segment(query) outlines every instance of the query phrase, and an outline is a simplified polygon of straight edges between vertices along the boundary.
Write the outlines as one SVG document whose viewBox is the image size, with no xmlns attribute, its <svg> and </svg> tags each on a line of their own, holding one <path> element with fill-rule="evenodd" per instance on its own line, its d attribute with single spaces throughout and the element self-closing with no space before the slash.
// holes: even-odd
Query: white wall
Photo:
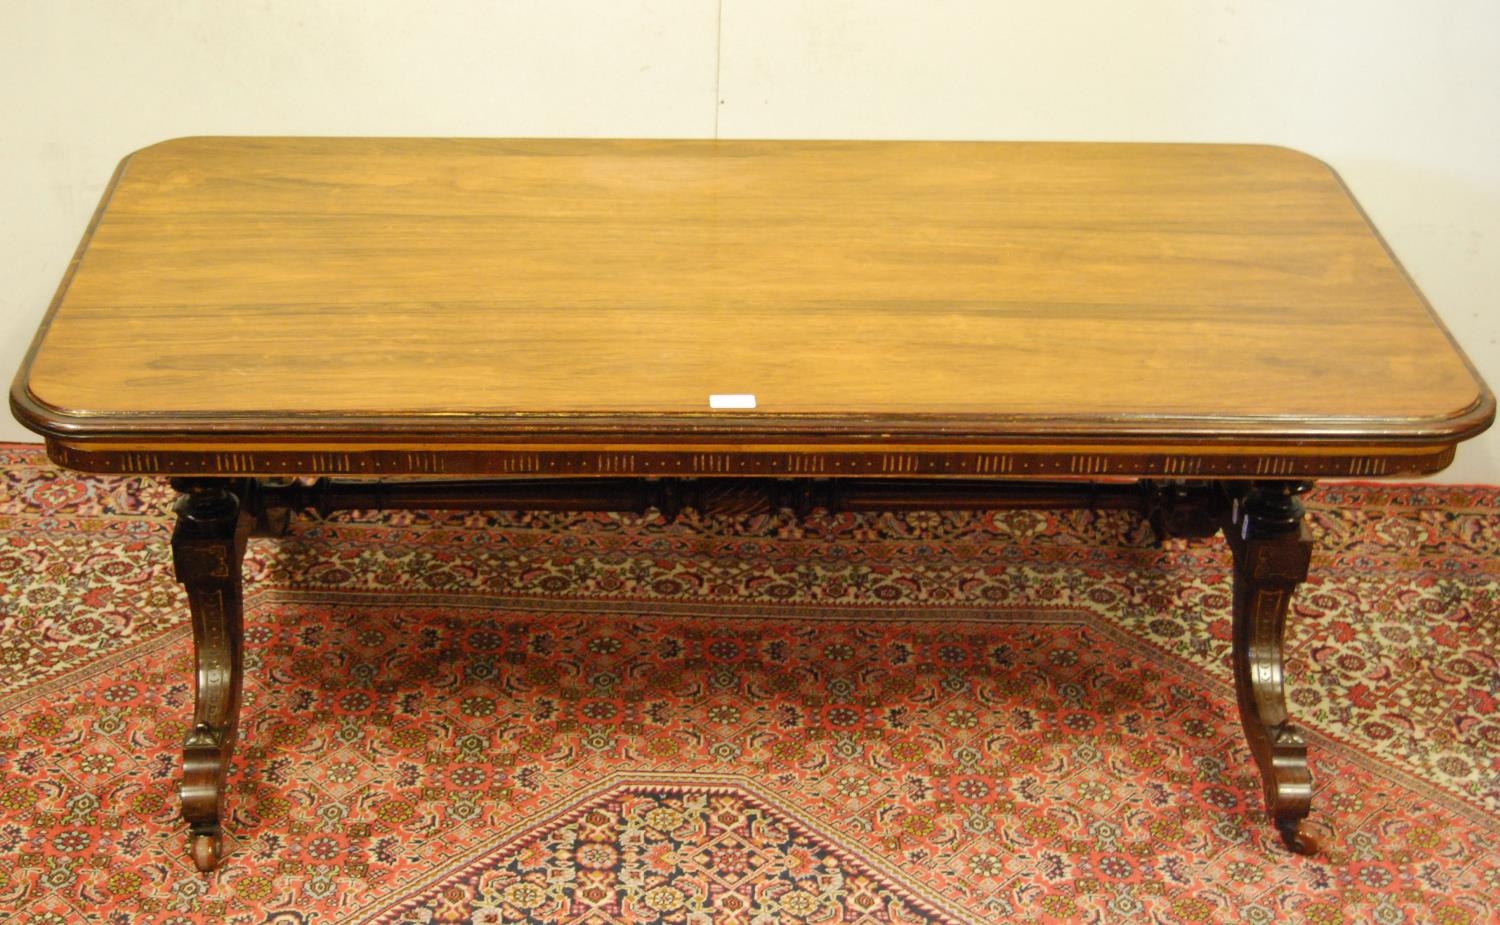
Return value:
<svg viewBox="0 0 1500 925">
<path fill-rule="evenodd" d="M 1335 165 L 1489 381 L 1500 384 L 1496 294 L 1500 289 L 1500 7 L 1491 0 L 1080 0 L 490 0 L 0 0 L 0 371 L 16 366 L 117 158 L 151 141 L 188 134 L 333 134 L 929 138 L 1262 141 L 1301 148 Z M 1500 483 L 1499 430 L 1463 447 L 1447 480 Z M 36 439 L 4 419 L 0 439 Z"/>
</svg>

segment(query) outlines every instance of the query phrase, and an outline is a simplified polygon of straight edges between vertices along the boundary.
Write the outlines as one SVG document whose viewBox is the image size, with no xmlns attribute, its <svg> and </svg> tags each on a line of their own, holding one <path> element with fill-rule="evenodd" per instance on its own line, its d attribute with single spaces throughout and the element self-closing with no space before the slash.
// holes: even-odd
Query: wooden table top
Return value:
<svg viewBox="0 0 1500 925">
<path fill-rule="evenodd" d="M 209 472 L 719 474 L 747 464 L 732 457 L 766 453 L 767 472 L 833 472 L 867 451 L 875 474 L 1021 475 L 1375 475 L 1432 471 L 1493 418 L 1494 400 L 1332 170 L 1293 150 L 1262 146 L 984 143 L 191 138 L 148 147 L 121 163 L 12 391 L 12 407 L 65 464 L 110 471 Z M 755 407 L 718 407 L 712 396 L 749 396 Z"/>
</svg>

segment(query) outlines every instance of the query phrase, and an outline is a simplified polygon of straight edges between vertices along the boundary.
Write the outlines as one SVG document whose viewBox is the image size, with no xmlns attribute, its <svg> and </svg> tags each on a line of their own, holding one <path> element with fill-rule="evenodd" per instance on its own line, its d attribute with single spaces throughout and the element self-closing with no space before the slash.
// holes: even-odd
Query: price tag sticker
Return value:
<svg viewBox="0 0 1500 925">
<path fill-rule="evenodd" d="M 756 398 L 754 394 L 710 394 L 709 399 L 709 405 L 711 409 L 756 409 Z"/>
</svg>

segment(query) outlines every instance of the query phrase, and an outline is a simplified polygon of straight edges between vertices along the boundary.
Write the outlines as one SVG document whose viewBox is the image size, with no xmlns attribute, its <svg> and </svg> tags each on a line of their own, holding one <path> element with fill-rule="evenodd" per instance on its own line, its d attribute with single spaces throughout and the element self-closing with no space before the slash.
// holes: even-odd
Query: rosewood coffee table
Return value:
<svg viewBox="0 0 1500 925">
<path fill-rule="evenodd" d="M 218 864 L 226 780 L 241 698 L 242 558 L 249 533 L 276 533 L 297 510 L 384 507 L 752 510 L 1096 505 L 1140 508 L 1164 535 L 1226 535 L 1234 559 L 1233 662 L 1240 714 L 1274 824 L 1293 851 L 1312 848 L 1299 829 L 1312 795 L 1303 736 L 1289 721 L 1282 690 L 1282 637 L 1290 595 L 1307 574 L 1311 545 L 1298 498 L 1316 477 L 1416 476 L 1437 471 L 1494 417 L 1494 400 L 1336 176 L 1319 161 L 1279 147 L 1175 145 L 200 138 L 166 142 L 127 157 L 109 186 L 12 390 L 12 408 L 66 468 L 169 477 L 182 493 L 172 545 L 177 577 L 188 589 L 197 658 L 196 707 L 184 754 L 182 805 L 199 869 Z"/>
</svg>

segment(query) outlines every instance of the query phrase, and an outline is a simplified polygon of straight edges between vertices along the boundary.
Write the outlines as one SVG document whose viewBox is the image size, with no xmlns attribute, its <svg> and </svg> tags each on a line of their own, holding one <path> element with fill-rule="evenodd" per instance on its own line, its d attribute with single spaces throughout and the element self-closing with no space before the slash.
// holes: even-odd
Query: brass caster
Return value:
<svg viewBox="0 0 1500 925">
<path fill-rule="evenodd" d="M 216 869 L 222 855 L 222 836 L 217 833 L 212 834 L 195 834 L 191 836 L 190 852 L 194 863 L 198 870 L 203 873 L 209 873 Z"/>
</svg>

